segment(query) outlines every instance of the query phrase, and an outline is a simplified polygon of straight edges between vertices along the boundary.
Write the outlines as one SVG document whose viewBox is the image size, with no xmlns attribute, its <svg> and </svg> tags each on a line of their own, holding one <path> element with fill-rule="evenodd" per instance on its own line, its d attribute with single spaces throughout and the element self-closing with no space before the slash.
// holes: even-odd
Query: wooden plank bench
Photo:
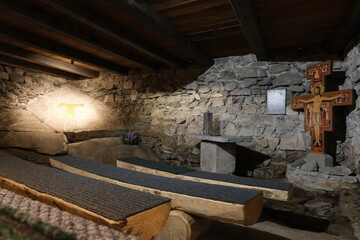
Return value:
<svg viewBox="0 0 360 240">
<path fill-rule="evenodd" d="M 163 163 L 146 160 L 136 157 L 131 158 L 123 158 L 117 160 L 117 166 L 123 168 L 156 175 L 191 181 L 207 183 L 226 186 L 236 187 L 259 190 L 264 192 L 264 198 L 286 201 L 290 200 L 292 195 L 293 189 L 292 184 L 288 183 L 252 178 L 229 175 L 199 171 L 192 169 L 170 165 Z"/>
<path fill-rule="evenodd" d="M 122 186 L 139 190 L 172 199 L 171 204 L 173 209 L 175 209 L 199 216 L 211 219 L 248 225 L 256 223 L 261 214 L 263 197 L 261 191 L 228 187 L 182 180 L 153 175 L 134 171 L 96 162 L 91 160 L 69 156 L 62 156 L 60 157 L 54 157 L 50 158 L 51 165 L 60 169 L 81 175 L 110 182 Z"/>
<path fill-rule="evenodd" d="M 170 199 L 153 195 L 127 188 L 66 172 L 49 167 L 41 166 L 21 159 L 0 151 L 0 186 L 14 192 L 50 205 L 58 207 L 63 210 L 121 231 L 127 234 L 137 236 L 142 239 L 154 239 L 159 235 L 167 220 L 171 209 Z"/>
</svg>

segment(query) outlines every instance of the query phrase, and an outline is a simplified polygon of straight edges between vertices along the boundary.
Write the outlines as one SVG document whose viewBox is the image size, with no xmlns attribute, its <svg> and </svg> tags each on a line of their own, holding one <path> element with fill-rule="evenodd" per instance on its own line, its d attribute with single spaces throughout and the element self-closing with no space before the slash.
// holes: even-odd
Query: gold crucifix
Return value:
<svg viewBox="0 0 360 240">
<path fill-rule="evenodd" d="M 74 104 L 62 103 L 58 105 L 61 107 L 65 107 L 67 111 L 67 117 L 70 119 L 74 119 L 75 117 L 75 109 L 78 107 L 84 107 L 84 105 L 82 104 Z"/>
<path fill-rule="evenodd" d="M 332 73 L 332 61 L 328 61 L 322 63 L 311 65 L 307 67 L 306 77 L 312 80 L 311 94 L 303 96 L 296 96 L 292 98 L 292 109 L 304 109 L 304 129 L 311 131 L 312 141 L 312 152 L 317 153 L 326 153 L 325 144 L 325 138 L 324 131 L 333 131 L 333 106 L 338 106 L 353 105 L 353 90 L 346 90 L 330 92 L 324 92 L 325 82 L 325 76 Z"/>
</svg>

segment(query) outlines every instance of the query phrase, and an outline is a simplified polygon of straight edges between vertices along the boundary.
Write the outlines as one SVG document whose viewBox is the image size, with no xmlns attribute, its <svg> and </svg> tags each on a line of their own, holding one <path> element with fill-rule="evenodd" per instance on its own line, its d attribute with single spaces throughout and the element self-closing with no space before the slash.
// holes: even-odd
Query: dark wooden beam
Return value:
<svg viewBox="0 0 360 240">
<path fill-rule="evenodd" d="M 138 67 L 150 69 L 156 69 L 157 65 L 143 57 L 138 56 L 126 49 L 122 48 L 115 44 L 106 40 L 101 37 L 96 35 L 93 33 L 88 31 L 84 28 L 64 19 L 59 19 L 52 15 L 44 11 L 38 10 L 22 0 L 13 0 L 9 1 L 0 1 L 0 11 L 10 14 L 26 21 L 39 28 L 52 32 L 83 45 L 90 47 L 98 51 L 114 57 L 124 62 L 135 65 Z"/>
<path fill-rule="evenodd" d="M 339 29 L 335 35 L 331 43 L 330 50 L 333 52 L 338 52 L 343 51 L 352 38 L 355 37 L 356 33 L 360 30 L 360 1 L 356 0 L 358 1 L 353 1 L 355 5 L 349 5 L 349 11 L 347 12 L 345 21 L 342 23 Z"/>
<path fill-rule="evenodd" d="M 229 0 L 236 15 L 242 27 L 244 33 L 252 50 L 253 50 L 258 60 L 267 60 L 267 55 L 258 24 L 256 12 L 253 0 Z"/>
<path fill-rule="evenodd" d="M 77 21 L 78 21 L 92 28 L 109 36 L 115 40 L 131 47 L 142 53 L 152 57 L 169 65 L 173 67 L 183 67 L 183 63 L 175 58 L 175 57 L 169 54 L 155 45 L 150 43 L 148 40 L 143 39 L 138 35 L 133 34 L 128 30 L 95 11 L 91 9 L 82 3 L 78 1 L 68 0 L 37 0 L 47 5 Z"/>
<path fill-rule="evenodd" d="M 20 48 L 14 47 L 0 42 L 0 53 L 7 56 L 18 59 L 37 64 L 53 68 L 72 73 L 86 77 L 91 78 L 95 78 L 99 76 L 99 73 L 95 71 L 84 68 L 57 60 L 35 53 Z"/>
<path fill-rule="evenodd" d="M 47 74 L 68 79 L 76 80 L 81 79 L 79 75 L 63 71 L 47 67 L 32 63 L 17 59 L 8 56 L 0 55 L 0 63 L 7 65 L 13 66 L 25 69 L 26 70 L 30 70 Z"/>
<path fill-rule="evenodd" d="M 10 27 L 0 23 L 0 38 L 2 38 L 17 43 L 47 52 L 56 55 L 86 64 L 95 67 L 109 71 L 126 75 L 128 73 L 128 69 L 108 61 L 86 53 L 81 52 L 71 48 L 58 44 L 52 42 L 48 40 L 27 32 L 19 30 L 13 27 Z"/>
<path fill-rule="evenodd" d="M 145 26 L 153 31 L 162 37 L 187 54 L 191 58 L 201 64 L 205 66 L 209 66 L 214 63 L 213 59 L 206 54 L 200 47 L 188 39 L 184 34 L 180 32 L 163 17 L 150 7 L 145 1 L 141 0 L 107 0 L 117 7 L 135 18 L 139 21 Z"/>
</svg>

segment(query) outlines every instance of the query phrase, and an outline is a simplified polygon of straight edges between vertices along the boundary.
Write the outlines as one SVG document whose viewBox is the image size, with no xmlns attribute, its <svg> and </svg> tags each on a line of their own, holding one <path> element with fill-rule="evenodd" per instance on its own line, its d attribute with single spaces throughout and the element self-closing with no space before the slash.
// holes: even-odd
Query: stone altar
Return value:
<svg viewBox="0 0 360 240">
<path fill-rule="evenodd" d="M 201 140 L 200 162 L 201 170 L 211 172 L 226 174 L 230 174 L 235 171 L 236 159 L 236 143 L 247 142 L 251 142 L 253 137 L 229 136 L 216 136 L 201 134 L 191 134 L 186 136 L 192 138 Z"/>
</svg>

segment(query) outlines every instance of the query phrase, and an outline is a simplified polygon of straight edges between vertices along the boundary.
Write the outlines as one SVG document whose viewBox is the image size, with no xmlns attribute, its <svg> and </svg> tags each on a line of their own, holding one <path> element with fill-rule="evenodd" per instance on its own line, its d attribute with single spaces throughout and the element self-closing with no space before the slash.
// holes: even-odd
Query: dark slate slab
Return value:
<svg viewBox="0 0 360 240">
<path fill-rule="evenodd" d="M 132 158 L 120 158 L 119 160 L 123 162 L 140 166 L 153 169 L 171 173 L 176 174 L 184 173 L 194 171 L 196 171 L 193 169 L 182 167 L 175 166 L 159 162 L 150 161 L 135 157 L 130 157 Z"/>
<path fill-rule="evenodd" d="M 215 200 L 224 202 L 240 204 L 244 204 L 259 195 L 261 191 L 229 187 L 181 180 L 148 174 L 126 169 L 120 168 L 114 166 L 96 162 L 91 160 L 69 156 L 53 157 L 52 158 L 64 164 L 95 174 L 122 182 L 155 189 L 197 197 Z"/>
<path fill-rule="evenodd" d="M 60 198 L 68 202 L 112 220 L 118 221 L 170 201 L 170 199 L 164 198 L 101 181 L 77 175 L 49 167 L 41 166 L 18 158 L 4 152 L 0 151 L 0 176 L 4 177 L 25 185 L 32 189 Z"/>
</svg>

